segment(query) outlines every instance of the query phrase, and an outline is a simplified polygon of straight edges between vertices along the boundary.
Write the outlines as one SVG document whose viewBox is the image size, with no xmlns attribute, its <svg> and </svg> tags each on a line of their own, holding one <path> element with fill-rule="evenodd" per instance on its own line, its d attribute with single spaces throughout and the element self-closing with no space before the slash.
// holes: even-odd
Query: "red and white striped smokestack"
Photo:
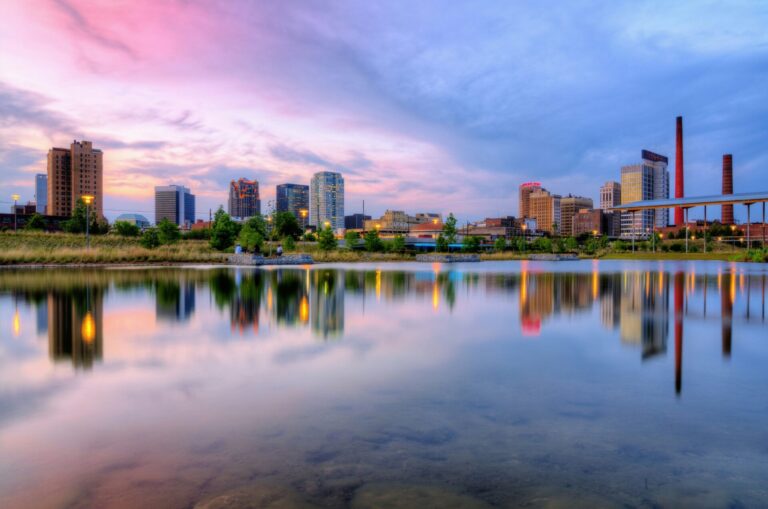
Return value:
<svg viewBox="0 0 768 509">
<path fill-rule="evenodd" d="M 733 160 L 731 154 L 724 154 L 722 162 L 722 195 L 733 194 Z M 730 225 L 734 224 L 734 213 L 733 204 L 722 205 L 721 220 L 722 224 L 726 225 Z"/>
<path fill-rule="evenodd" d="M 682 117 L 678 116 L 676 120 L 676 160 L 675 183 L 675 198 L 684 198 L 684 185 L 683 150 L 683 134 Z M 675 207 L 674 222 L 676 226 L 681 226 L 684 221 L 683 209 L 680 207 Z"/>
</svg>

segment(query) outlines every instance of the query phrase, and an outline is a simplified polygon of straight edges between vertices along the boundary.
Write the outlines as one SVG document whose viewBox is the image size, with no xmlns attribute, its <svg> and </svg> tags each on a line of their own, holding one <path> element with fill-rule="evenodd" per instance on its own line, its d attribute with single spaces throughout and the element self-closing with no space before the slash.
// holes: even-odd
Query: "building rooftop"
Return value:
<svg viewBox="0 0 768 509">
<path fill-rule="evenodd" d="M 714 195 L 668 199 L 650 200 L 634 202 L 617 206 L 610 209 L 611 210 L 628 212 L 652 209 L 660 209 L 678 207 L 688 208 L 709 205 L 748 204 L 763 202 L 768 202 L 768 191 L 761 192 L 741 193 L 722 195 Z"/>
</svg>

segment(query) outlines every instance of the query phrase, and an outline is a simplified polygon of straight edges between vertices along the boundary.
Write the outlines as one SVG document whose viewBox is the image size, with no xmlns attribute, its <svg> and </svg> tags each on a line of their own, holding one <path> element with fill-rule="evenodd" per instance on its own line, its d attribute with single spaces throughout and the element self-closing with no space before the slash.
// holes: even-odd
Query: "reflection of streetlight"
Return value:
<svg viewBox="0 0 768 509">
<path fill-rule="evenodd" d="M 20 197 L 20 195 L 18 194 L 14 194 L 13 193 L 12 198 L 14 201 L 14 232 L 18 231 L 17 230 L 17 202 Z"/>
<path fill-rule="evenodd" d="M 90 218 L 90 204 L 94 201 L 94 196 L 90 195 L 82 195 L 82 199 L 86 206 L 86 246 L 88 250 L 90 247 L 89 228 Z"/>
<path fill-rule="evenodd" d="M 94 340 L 95 336 L 95 322 L 92 315 L 90 311 L 88 311 L 83 319 L 81 327 L 81 331 L 83 339 L 86 343 L 90 343 Z"/>
</svg>

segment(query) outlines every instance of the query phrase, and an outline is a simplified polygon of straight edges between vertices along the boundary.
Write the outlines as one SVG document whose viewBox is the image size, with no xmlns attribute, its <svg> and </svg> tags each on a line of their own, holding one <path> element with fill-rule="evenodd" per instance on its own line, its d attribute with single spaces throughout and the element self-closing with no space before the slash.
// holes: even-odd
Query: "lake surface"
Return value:
<svg viewBox="0 0 768 509">
<path fill-rule="evenodd" d="M 768 339 L 765 266 L 711 262 L 508 262 L 449 265 L 435 264 L 334 265 L 274 270 L 215 268 L 56 269 L 0 270 L 0 508 L 230 507 L 768 507 Z"/>
</svg>

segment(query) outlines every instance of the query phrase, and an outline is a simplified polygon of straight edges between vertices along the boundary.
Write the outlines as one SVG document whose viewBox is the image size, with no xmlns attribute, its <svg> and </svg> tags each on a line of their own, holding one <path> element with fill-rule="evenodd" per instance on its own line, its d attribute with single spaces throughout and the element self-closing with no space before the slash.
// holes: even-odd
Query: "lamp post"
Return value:
<svg viewBox="0 0 768 509">
<path fill-rule="evenodd" d="M 86 248 L 89 249 L 90 247 L 89 226 L 90 220 L 90 204 L 94 201 L 94 196 L 90 195 L 82 195 L 82 199 L 86 206 Z"/>
<path fill-rule="evenodd" d="M 302 222 L 302 228 L 306 230 L 307 225 L 306 223 L 306 219 L 308 214 L 308 210 L 306 209 L 302 209 L 299 211 Z"/>
<path fill-rule="evenodd" d="M 523 231 L 523 251 L 525 254 L 526 249 L 527 239 L 527 224 L 523 223 L 521 227 Z"/>
<path fill-rule="evenodd" d="M 16 194 L 12 194 L 12 198 L 14 201 L 14 208 L 13 206 L 14 214 L 14 233 L 18 232 L 17 231 L 17 202 L 20 197 L 20 195 Z"/>
</svg>

